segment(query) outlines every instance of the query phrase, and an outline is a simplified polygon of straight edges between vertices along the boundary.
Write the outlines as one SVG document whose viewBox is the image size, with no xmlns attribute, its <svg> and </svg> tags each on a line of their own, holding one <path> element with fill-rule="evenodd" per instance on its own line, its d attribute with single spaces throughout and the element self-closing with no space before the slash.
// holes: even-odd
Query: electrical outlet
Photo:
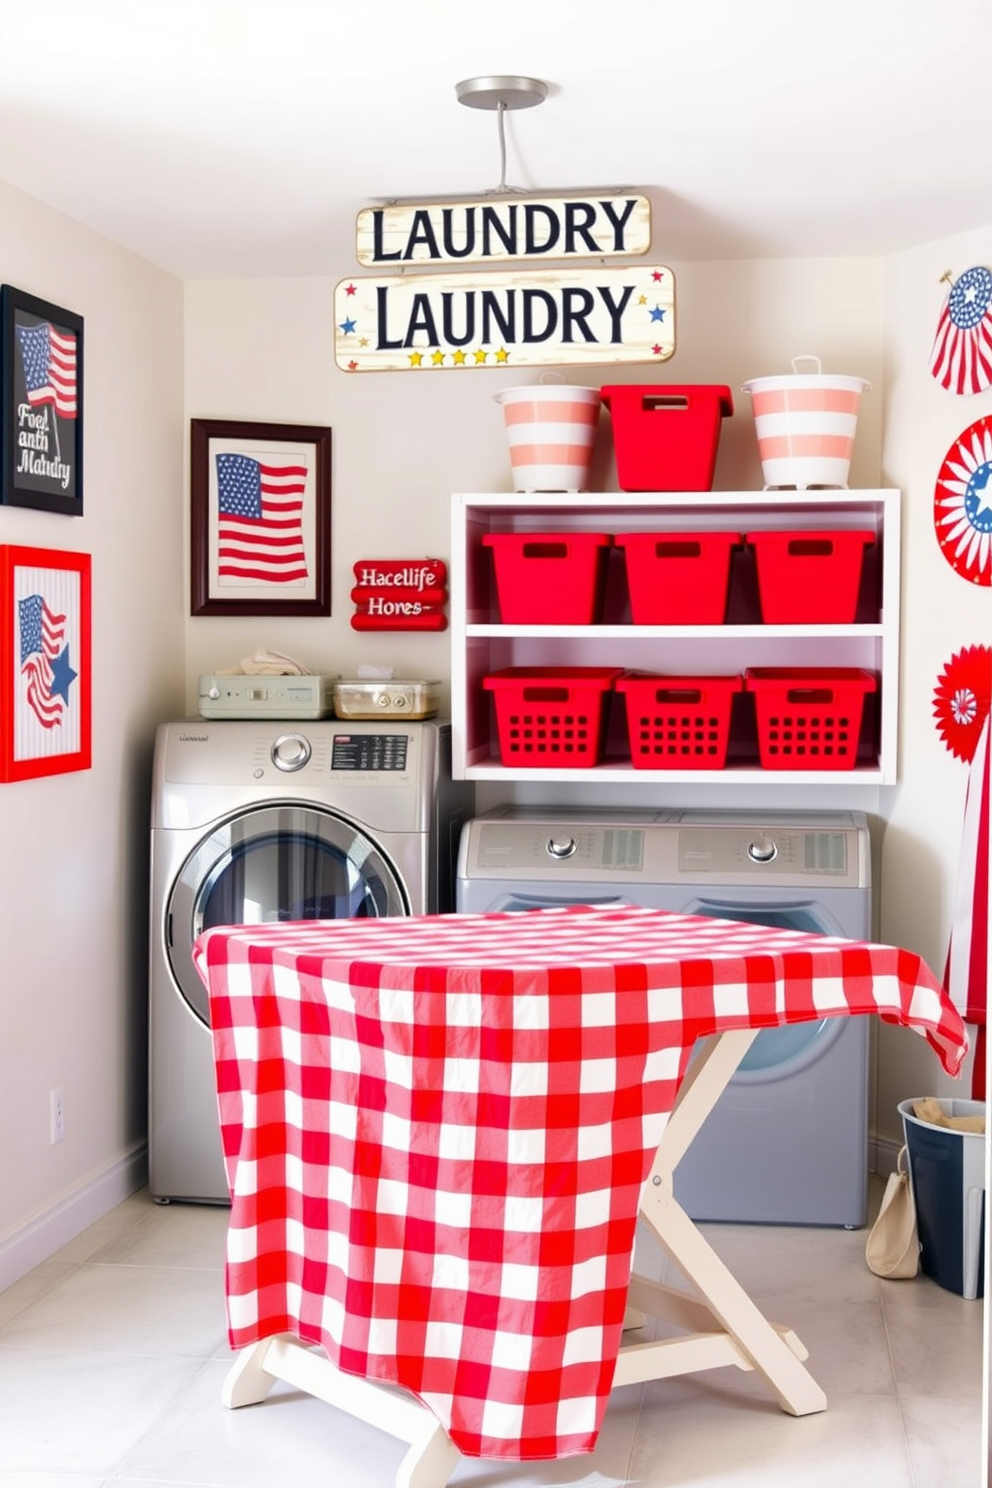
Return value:
<svg viewBox="0 0 992 1488">
<path fill-rule="evenodd" d="M 64 1091 L 62 1086 L 52 1090 L 50 1096 L 50 1138 L 52 1145 L 64 1140 L 65 1132 L 65 1112 Z"/>
</svg>

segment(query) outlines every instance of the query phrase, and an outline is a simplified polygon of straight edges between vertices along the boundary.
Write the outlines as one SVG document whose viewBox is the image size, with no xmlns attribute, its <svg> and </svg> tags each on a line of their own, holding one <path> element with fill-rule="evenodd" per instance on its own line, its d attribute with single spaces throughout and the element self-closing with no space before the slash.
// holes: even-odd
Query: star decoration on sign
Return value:
<svg viewBox="0 0 992 1488">
<path fill-rule="evenodd" d="M 487 354 L 484 350 L 480 349 L 474 353 L 475 362 L 478 364 L 483 364 L 486 360 Z"/>
<path fill-rule="evenodd" d="M 418 367 L 422 365 L 423 359 L 422 354 L 418 352 L 415 352 L 409 355 L 409 359 L 411 366 Z"/>
<path fill-rule="evenodd" d="M 663 271 L 659 270 L 655 270 L 652 274 L 653 282 L 660 282 L 663 277 Z"/>
<path fill-rule="evenodd" d="M 349 284 L 345 289 L 345 293 L 349 296 L 355 295 L 356 291 L 356 286 L 353 284 Z"/>
<path fill-rule="evenodd" d="M 355 329 L 355 321 L 347 318 L 340 326 L 341 331 L 346 335 L 353 333 Z"/>
<path fill-rule="evenodd" d="M 664 321 L 665 310 L 659 306 L 656 305 L 654 309 L 650 313 L 650 319 L 653 321 Z"/>
<path fill-rule="evenodd" d="M 445 354 L 439 349 L 435 349 L 431 358 L 432 364 L 436 366 L 443 364 Z"/>
<path fill-rule="evenodd" d="M 499 363 L 504 363 L 508 361 L 509 353 L 502 347 L 495 353 L 496 361 Z"/>
<path fill-rule="evenodd" d="M 453 353 L 453 362 L 457 365 L 463 365 L 466 360 L 465 352 L 460 348 Z"/>
<path fill-rule="evenodd" d="M 348 364 L 348 369 L 353 371 L 358 369 L 359 363 L 354 360 L 350 360 Z"/>
</svg>

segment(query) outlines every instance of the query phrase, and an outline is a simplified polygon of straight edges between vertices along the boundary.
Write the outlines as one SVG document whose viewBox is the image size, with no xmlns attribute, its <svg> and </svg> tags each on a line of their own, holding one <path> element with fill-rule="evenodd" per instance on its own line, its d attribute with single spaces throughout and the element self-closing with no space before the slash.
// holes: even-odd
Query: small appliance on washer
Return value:
<svg viewBox="0 0 992 1488">
<path fill-rule="evenodd" d="M 519 910 L 562 904 L 635 905 L 860 939 L 871 934 L 870 842 L 865 815 L 849 812 L 617 811 L 502 807 L 464 826 L 458 858 L 457 905 L 464 912 Z M 693 1219 L 860 1228 L 867 1214 L 867 1111 L 869 1018 L 849 1016 L 762 1030 L 674 1173 L 675 1196 Z"/>
<path fill-rule="evenodd" d="M 418 914 L 453 910 L 455 855 L 460 827 L 471 811 L 471 787 L 451 781 L 449 723 L 189 721 L 165 723 L 158 730 L 154 752 L 151 831 L 149 1187 L 154 1198 L 227 1203 L 229 1196 L 222 1159 L 207 994 L 191 960 L 192 945 L 199 933 L 212 925 Z"/>
</svg>

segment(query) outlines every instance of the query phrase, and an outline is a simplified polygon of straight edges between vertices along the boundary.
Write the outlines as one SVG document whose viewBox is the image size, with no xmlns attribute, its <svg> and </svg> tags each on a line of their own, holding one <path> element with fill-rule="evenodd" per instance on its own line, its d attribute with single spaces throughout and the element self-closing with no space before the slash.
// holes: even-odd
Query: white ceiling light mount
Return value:
<svg viewBox="0 0 992 1488">
<path fill-rule="evenodd" d="M 497 117 L 500 157 L 500 180 L 493 193 L 504 194 L 521 190 L 506 184 L 506 151 L 504 127 L 505 112 L 533 107 L 542 103 L 548 95 L 548 85 L 544 81 L 528 77 L 497 75 L 466 79 L 456 84 L 456 94 L 458 101 L 468 107 L 496 112 Z"/>
</svg>

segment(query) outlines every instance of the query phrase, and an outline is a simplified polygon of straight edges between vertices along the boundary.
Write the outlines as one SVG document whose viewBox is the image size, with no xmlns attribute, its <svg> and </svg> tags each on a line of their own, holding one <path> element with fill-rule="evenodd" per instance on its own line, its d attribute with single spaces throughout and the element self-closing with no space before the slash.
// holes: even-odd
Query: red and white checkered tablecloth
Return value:
<svg viewBox="0 0 992 1488">
<path fill-rule="evenodd" d="M 519 1461 L 592 1451 L 602 1421 L 620 1344 L 639 1198 L 696 1038 L 727 1029 L 871 1012 L 922 1032 L 949 1073 L 957 1073 L 967 1046 L 963 1023 L 926 964 L 910 952 L 886 946 L 638 908 L 569 907 L 519 913 L 270 924 L 207 930 L 194 957 L 209 992 L 225 1158 L 232 1192 L 227 1265 L 228 1337 L 237 1349 L 281 1332 L 321 1346 L 341 1370 L 406 1387 L 432 1409 L 462 1454 Z"/>
</svg>

